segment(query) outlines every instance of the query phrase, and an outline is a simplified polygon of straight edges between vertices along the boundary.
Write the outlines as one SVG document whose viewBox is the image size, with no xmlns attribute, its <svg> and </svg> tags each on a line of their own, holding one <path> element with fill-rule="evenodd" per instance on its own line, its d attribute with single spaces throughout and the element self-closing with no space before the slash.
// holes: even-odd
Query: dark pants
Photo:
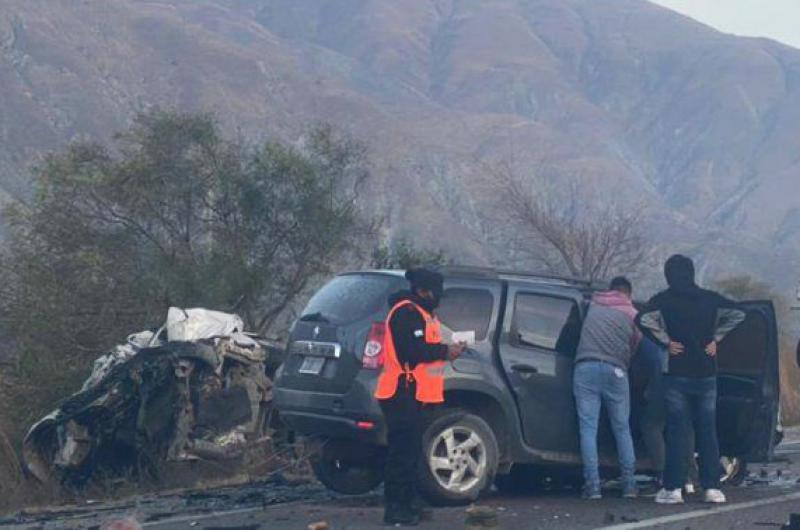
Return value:
<svg viewBox="0 0 800 530">
<path fill-rule="evenodd" d="M 700 378 L 690 378 L 671 376 L 664 376 L 667 421 L 666 426 L 666 458 L 664 474 L 664 488 L 672 490 L 681 488 L 686 480 L 689 451 L 690 428 L 694 426 L 696 446 L 700 462 L 700 484 L 705 489 L 718 489 L 720 482 L 719 448 L 716 427 L 716 402 L 717 396 L 716 377 Z"/>
<path fill-rule="evenodd" d="M 666 455 L 665 437 L 666 415 L 664 380 L 665 375 L 663 371 L 667 364 L 668 353 L 654 342 L 644 337 L 641 343 L 637 355 L 633 358 L 631 370 L 638 373 L 640 378 L 646 382 L 644 393 L 644 402 L 639 409 L 640 430 L 646 450 L 651 460 L 654 472 L 662 484 Z M 698 472 L 695 456 L 695 442 L 694 429 L 690 425 L 688 441 L 688 463 L 689 475 L 687 481 L 698 485 Z"/>
<path fill-rule="evenodd" d="M 415 384 L 407 384 L 401 380 L 396 393 L 391 399 L 379 401 L 387 426 L 388 448 L 385 471 L 384 489 L 386 507 L 392 505 L 405 509 L 410 509 L 412 501 L 416 495 L 416 487 L 417 473 L 422 446 L 423 422 L 423 406 L 415 397 Z"/>
<path fill-rule="evenodd" d="M 664 399 L 662 395 L 660 400 L 655 401 L 648 399 L 641 412 L 640 430 L 646 450 L 652 462 L 653 470 L 658 478 L 663 482 L 666 453 L 665 435 L 666 415 Z M 688 429 L 687 447 L 688 457 L 688 476 L 685 482 L 695 484 L 699 483 L 698 471 L 695 456 L 695 436 L 693 427 L 691 424 Z"/>
</svg>

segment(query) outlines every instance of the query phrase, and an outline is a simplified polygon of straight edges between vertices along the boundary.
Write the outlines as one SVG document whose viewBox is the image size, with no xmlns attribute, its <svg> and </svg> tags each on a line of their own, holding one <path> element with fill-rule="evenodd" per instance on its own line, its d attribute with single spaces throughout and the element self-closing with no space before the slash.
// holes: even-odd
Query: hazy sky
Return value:
<svg viewBox="0 0 800 530">
<path fill-rule="evenodd" d="M 800 0 L 652 0 L 652 1 L 689 16 L 725 32 L 741 35 L 767 37 L 800 48 Z"/>
</svg>

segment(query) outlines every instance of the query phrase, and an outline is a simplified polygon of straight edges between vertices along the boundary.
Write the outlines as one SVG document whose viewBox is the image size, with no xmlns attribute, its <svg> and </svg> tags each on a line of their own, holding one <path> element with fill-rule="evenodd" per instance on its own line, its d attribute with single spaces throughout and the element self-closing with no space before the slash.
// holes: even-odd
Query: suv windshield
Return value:
<svg viewBox="0 0 800 530">
<path fill-rule="evenodd" d="M 348 324 L 366 317 L 378 311 L 387 305 L 388 294 L 403 287 L 404 280 L 389 275 L 373 274 L 364 275 L 344 275 L 336 277 L 317 292 L 308 303 L 300 319 L 311 321 L 327 322 L 337 325 Z"/>
</svg>

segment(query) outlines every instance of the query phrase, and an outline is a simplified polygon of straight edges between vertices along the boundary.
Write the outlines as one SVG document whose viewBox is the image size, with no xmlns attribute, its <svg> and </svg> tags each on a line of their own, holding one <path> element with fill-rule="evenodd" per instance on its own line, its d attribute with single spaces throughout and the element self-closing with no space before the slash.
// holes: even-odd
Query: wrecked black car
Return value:
<svg viewBox="0 0 800 530">
<path fill-rule="evenodd" d="M 419 470 L 420 491 L 435 503 L 471 501 L 494 483 L 501 489 L 518 482 L 533 484 L 556 467 L 559 475 L 579 477 L 580 455 L 578 429 L 572 386 L 573 361 L 583 319 L 594 285 L 578 280 L 487 269 L 444 268 L 445 294 L 438 310 L 445 340 L 455 331 L 474 335 L 474 343 L 465 354 L 445 368 L 445 404 L 432 416 L 423 436 L 423 464 Z M 311 437 L 319 448 L 312 464 L 318 479 L 331 489 L 343 493 L 363 493 L 381 484 L 386 436 L 382 413 L 373 395 L 382 364 L 381 348 L 388 295 L 406 286 L 402 271 L 368 271 L 339 275 L 315 294 L 291 331 L 285 361 L 276 377 L 275 402 L 283 420 L 299 433 Z M 771 301 L 743 302 L 748 318 L 719 345 L 718 428 L 721 449 L 727 463 L 769 459 L 774 448 L 779 398 L 778 357 L 776 318 Z M 613 436 L 604 421 L 598 438 L 602 465 L 615 465 Z M 633 424 L 637 455 L 646 455 L 638 428 Z M 649 470 L 650 462 L 644 457 L 637 464 L 641 471 Z M 634 412 L 642 397 L 632 394 Z"/>
<path fill-rule="evenodd" d="M 237 316 L 201 309 L 184 310 L 171 308 L 165 325 L 159 330 L 142 332 L 130 336 L 127 342 L 97 360 L 81 391 L 67 399 L 61 407 L 32 426 L 23 443 L 23 457 L 27 469 L 37 480 L 80 486 L 99 471 L 106 475 L 126 475 L 131 473 L 156 477 L 163 462 L 199 459 L 227 460 L 237 458 L 246 446 L 259 443 L 266 436 L 273 384 L 267 373 L 268 358 L 281 350 L 275 342 L 242 332 L 242 321 Z"/>
</svg>

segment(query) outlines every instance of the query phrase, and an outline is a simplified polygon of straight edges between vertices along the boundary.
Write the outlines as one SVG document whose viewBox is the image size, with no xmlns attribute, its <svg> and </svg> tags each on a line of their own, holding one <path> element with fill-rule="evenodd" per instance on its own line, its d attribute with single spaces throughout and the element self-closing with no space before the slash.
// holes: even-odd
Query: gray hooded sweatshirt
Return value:
<svg viewBox="0 0 800 530">
<path fill-rule="evenodd" d="M 607 291 L 594 294 L 581 333 L 581 337 L 576 356 L 576 362 L 591 360 L 605 361 L 625 370 L 629 367 L 631 359 L 641 338 L 641 334 L 635 324 L 637 312 L 628 296 L 618 291 Z"/>
</svg>

